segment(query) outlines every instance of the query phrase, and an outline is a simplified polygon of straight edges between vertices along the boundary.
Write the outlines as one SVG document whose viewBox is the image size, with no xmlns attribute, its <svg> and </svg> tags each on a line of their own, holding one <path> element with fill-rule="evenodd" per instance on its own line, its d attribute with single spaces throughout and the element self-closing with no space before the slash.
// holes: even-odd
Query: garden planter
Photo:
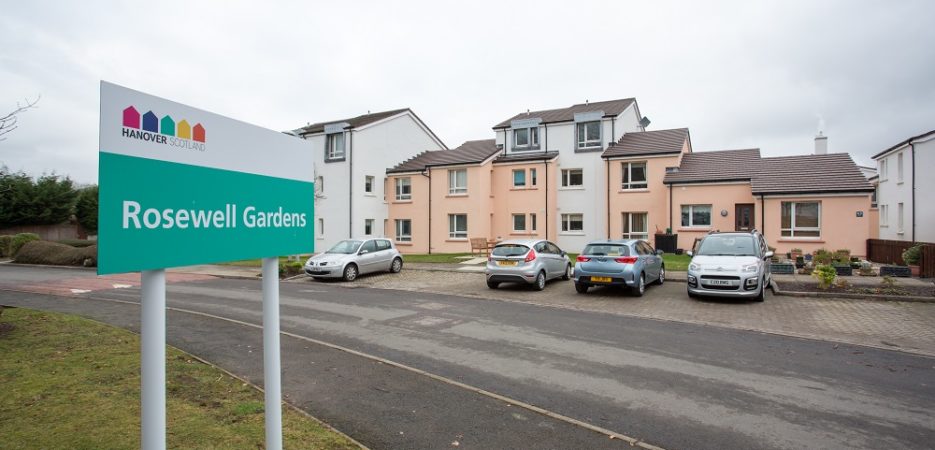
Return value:
<svg viewBox="0 0 935 450">
<path fill-rule="evenodd" d="M 833 266 L 836 272 L 837 276 L 853 276 L 853 270 L 850 265 L 844 264 L 836 264 Z"/>
<path fill-rule="evenodd" d="M 919 277 L 920 275 L 920 266 L 918 265 L 908 265 L 912 277 Z"/>
<path fill-rule="evenodd" d="M 800 269 L 805 267 L 805 261 L 803 257 L 802 256 L 798 256 L 795 260 L 795 266 Z"/>
<path fill-rule="evenodd" d="M 772 263 L 770 267 L 772 274 L 793 274 L 795 269 L 794 265 L 790 263 Z"/>
<path fill-rule="evenodd" d="M 911 277 L 911 272 L 909 267 L 905 266 L 898 266 L 886 265 L 880 267 L 880 276 L 907 277 Z"/>
<path fill-rule="evenodd" d="M 655 242 L 655 249 L 662 250 L 666 253 L 675 253 L 678 243 L 677 238 L 678 234 L 654 234 Z"/>
</svg>

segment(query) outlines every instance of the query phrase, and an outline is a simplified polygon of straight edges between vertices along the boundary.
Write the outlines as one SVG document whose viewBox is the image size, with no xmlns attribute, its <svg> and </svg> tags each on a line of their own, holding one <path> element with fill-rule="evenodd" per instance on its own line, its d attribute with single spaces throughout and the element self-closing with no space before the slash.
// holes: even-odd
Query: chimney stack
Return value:
<svg viewBox="0 0 935 450">
<path fill-rule="evenodd" d="M 814 140 L 815 142 L 815 147 L 814 154 L 819 155 L 823 155 L 828 153 L 828 138 L 821 133 L 823 132 L 819 132 L 818 136 L 816 136 Z"/>
</svg>

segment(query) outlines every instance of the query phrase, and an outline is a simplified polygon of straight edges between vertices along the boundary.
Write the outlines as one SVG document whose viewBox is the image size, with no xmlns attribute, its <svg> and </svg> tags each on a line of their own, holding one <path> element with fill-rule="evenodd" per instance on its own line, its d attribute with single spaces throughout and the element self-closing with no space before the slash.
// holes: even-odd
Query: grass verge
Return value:
<svg viewBox="0 0 935 450">
<path fill-rule="evenodd" d="M 465 261 L 464 257 L 470 257 L 472 253 L 443 253 L 441 254 L 404 254 L 403 258 L 406 263 L 460 263 Z"/>
<path fill-rule="evenodd" d="M 140 448 L 140 384 L 139 336 L 127 331 L 73 316 L 17 308 L 2 310 L 0 333 L 0 433 L 4 449 L 49 448 L 90 449 L 117 448 Z M 167 445 L 171 448 L 262 448 L 265 440 L 263 394 L 252 387 L 192 358 L 179 350 L 169 347 L 167 353 Z M 288 408 L 283 408 L 283 439 L 285 448 L 347 449 L 356 447 L 347 439 Z"/>
<path fill-rule="evenodd" d="M 666 253 L 662 255 L 665 266 L 668 271 L 687 271 L 688 266 L 692 258 L 686 254 L 678 255 L 671 253 Z"/>
<path fill-rule="evenodd" d="M 225 265 L 245 267 L 253 267 L 260 268 L 262 265 L 262 259 L 251 259 L 247 260 L 235 261 L 219 263 L 221 265 Z M 304 264 L 310 255 L 300 255 L 297 262 Z M 285 263 L 290 261 L 288 256 L 279 256 L 279 264 Z"/>
</svg>

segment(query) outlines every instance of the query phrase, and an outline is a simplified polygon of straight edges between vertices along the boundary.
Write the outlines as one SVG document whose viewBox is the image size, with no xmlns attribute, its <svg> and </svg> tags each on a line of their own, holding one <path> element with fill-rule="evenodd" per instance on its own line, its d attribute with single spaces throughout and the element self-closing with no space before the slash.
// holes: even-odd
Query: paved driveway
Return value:
<svg viewBox="0 0 935 450">
<path fill-rule="evenodd" d="M 382 274 L 362 277 L 353 283 L 336 283 L 352 287 L 370 287 L 449 294 L 476 298 L 525 302 L 542 305 L 733 328 L 802 337 L 837 341 L 883 348 L 894 349 L 935 356 L 935 303 L 893 302 L 847 299 L 809 298 L 767 295 L 765 303 L 728 300 L 694 300 L 687 297 L 684 283 L 670 281 L 662 286 L 649 286 L 645 297 L 639 298 L 617 289 L 591 289 L 588 295 L 577 294 L 571 281 L 551 281 L 545 291 L 537 292 L 518 285 L 502 285 L 497 291 L 486 288 L 483 274 L 410 270 L 397 274 Z M 313 284 L 322 282 L 305 279 L 298 281 Z"/>
</svg>

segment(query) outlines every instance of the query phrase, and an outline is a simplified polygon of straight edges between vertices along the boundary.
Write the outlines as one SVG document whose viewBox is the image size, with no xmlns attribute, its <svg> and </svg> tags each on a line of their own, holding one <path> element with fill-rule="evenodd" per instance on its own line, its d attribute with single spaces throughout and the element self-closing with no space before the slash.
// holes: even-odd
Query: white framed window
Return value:
<svg viewBox="0 0 935 450">
<path fill-rule="evenodd" d="M 537 216 L 534 212 L 529 215 L 530 217 L 530 230 L 533 231 L 537 231 Z"/>
<path fill-rule="evenodd" d="M 879 225 L 882 227 L 888 227 L 888 205 L 882 203 L 879 207 Z"/>
<path fill-rule="evenodd" d="M 323 218 L 319 218 L 318 221 L 318 234 L 319 238 L 323 238 L 325 233 L 325 229 L 324 220 Z"/>
<path fill-rule="evenodd" d="M 576 124 L 577 146 L 578 149 L 600 147 L 602 142 L 601 135 L 601 121 L 592 121 L 590 122 L 580 122 Z"/>
<path fill-rule="evenodd" d="M 396 239 L 397 242 L 411 242 L 411 219 L 395 219 Z"/>
<path fill-rule="evenodd" d="M 903 156 L 903 152 L 900 152 L 897 156 L 897 182 L 901 184 L 904 180 L 904 171 Z"/>
<path fill-rule="evenodd" d="M 512 216 L 512 224 L 514 232 L 526 232 L 526 214 L 517 214 L 513 213 Z"/>
<path fill-rule="evenodd" d="M 583 187 L 583 169 L 562 169 L 561 174 L 561 187 Z"/>
<path fill-rule="evenodd" d="M 449 238 L 456 239 L 467 238 L 467 214 L 448 214 L 449 224 Z"/>
<path fill-rule="evenodd" d="M 577 213 L 571 213 L 569 214 L 561 214 L 561 232 L 583 232 L 583 214 Z"/>
<path fill-rule="evenodd" d="M 316 192 L 319 194 L 323 194 L 324 192 L 324 180 L 323 176 L 318 176 L 316 180 L 315 187 Z"/>
<path fill-rule="evenodd" d="M 533 186 L 537 186 L 537 169 L 535 168 L 530 168 L 529 171 L 530 185 Z"/>
<path fill-rule="evenodd" d="M 904 233 L 904 203 L 901 202 L 897 204 L 897 230 L 899 234 Z"/>
<path fill-rule="evenodd" d="M 711 226 L 711 205 L 681 205 L 681 226 L 686 227 Z"/>
<path fill-rule="evenodd" d="M 539 147 L 538 134 L 538 127 L 532 127 L 528 128 L 519 128 L 513 130 L 513 148 L 516 150 L 520 150 L 535 149 Z"/>
<path fill-rule="evenodd" d="M 624 162 L 621 167 L 622 171 L 622 178 L 621 189 L 644 189 L 648 187 L 646 167 L 647 162 Z"/>
<path fill-rule="evenodd" d="M 627 239 L 639 239 L 648 240 L 648 213 L 644 212 L 624 212 L 622 215 L 622 224 L 623 228 L 622 233 L 622 238 Z"/>
<path fill-rule="evenodd" d="M 373 231 L 374 219 L 365 219 L 364 228 L 364 235 L 369 236 L 373 234 Z"/>
<path fill-rule="evenodd" d="M 467 194 L 467 169 L 448 170 L 449 190 L 449 194 Z"/>
<path fill-rule="evenodd" d="M 344 158 L 345 153 L 344 138 L 344 133 L 327 134 L 326 138 L 326 159 L 329 160 Z"/>
<path fill-rule="evenodd" d="M 821 202 L 781 202 L 781 236 L 786 237 L 820 237 L 821 211 Z"/>
<path fill-rule="evenodd" d="M 878 205 L 878 189 L 879 189 L 878 185 L 874 185 L 874 190 L 871 195 L 871 208 L 877 207 Z"/>
<path fill-rule="evenodd" d="M 396 200 L 411 200 L 411 179 L 408 177 L 401 178 L 395 178 L 395 188 Z"/>
<path fill-rule="evenodd" d="M 884 158 L 879 161 L 880 172 L 879 177 L 880 182 L 885 181 L 888 179 L 888 169 L 887 160 Z"/>
<path fill-rule="evenodd" d="M 512 171 L 513 179 L 513 187 L 526 187 L 526 173 L 525 169 L 515 169 Z"/>
<path fill-rule="evenodd" d="M 372 176 L 365 176 L 365 183 L 364 192 L 368 194 L 372 194 L 373 192 L 374 181 L 374 177 Z"/>
</svg>

